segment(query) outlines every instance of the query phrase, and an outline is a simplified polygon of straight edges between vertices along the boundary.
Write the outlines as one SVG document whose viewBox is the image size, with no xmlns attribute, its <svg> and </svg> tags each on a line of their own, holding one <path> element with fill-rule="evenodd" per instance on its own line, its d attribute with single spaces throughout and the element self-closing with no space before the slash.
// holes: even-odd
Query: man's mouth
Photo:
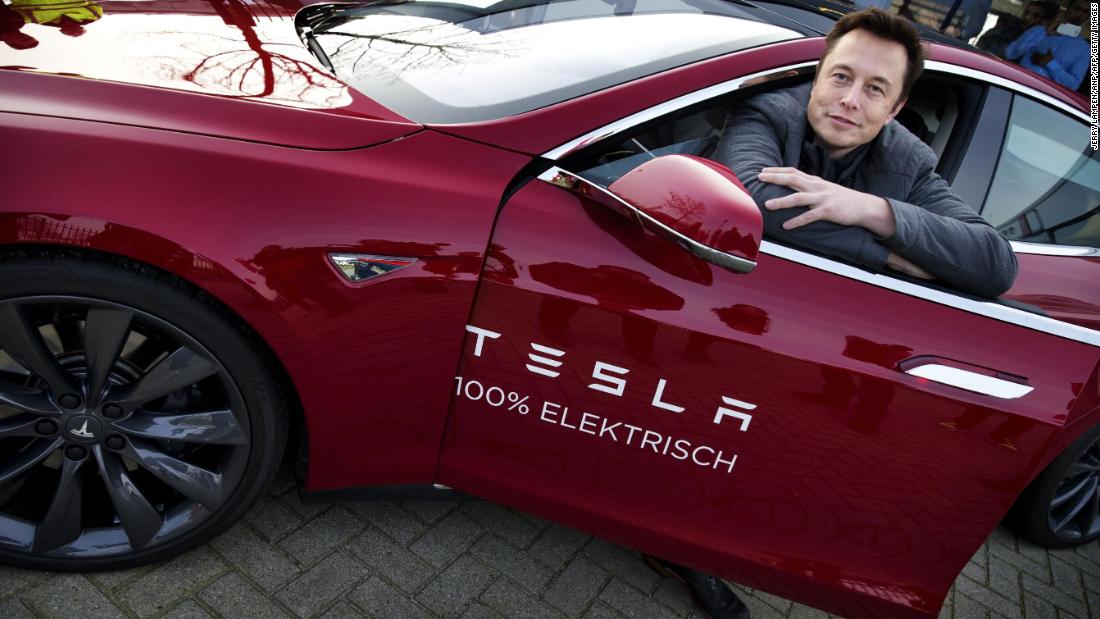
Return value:
<svg viewBox="0 0 1100 619">
<path fill-rule="evenodd" d="M 843 116 L 837 115 L 829 115 L 829 118 L 836 124 L 844 126 L 854 127 L 858 125 L 854 121 Z"/>
</svg>

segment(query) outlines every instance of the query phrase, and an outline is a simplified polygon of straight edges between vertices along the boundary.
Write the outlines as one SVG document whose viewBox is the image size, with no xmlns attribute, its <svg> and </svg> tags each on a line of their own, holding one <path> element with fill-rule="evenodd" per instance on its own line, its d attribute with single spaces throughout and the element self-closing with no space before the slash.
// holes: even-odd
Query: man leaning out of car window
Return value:
<svg viewBox="0 0 1100 619">
<path fill-rule="evenodd" d="M 813 82 L 758 95 L 740 103 L 730 116 L 714 157 L 735 172 L 763 211 L 766 236 L 860 265 L 877 272 L 888 268 L 981 297 L 996 297 L 1011 288 L 1018 267 L 1009 242 L 955 194 L 935 171 L 936 157 L 930 148 L 893 119 L 906 103 L 908 93 L 923 69 L 924 52 L 918 34 L 908 20 L 873 8 L 848 14 L 837 22 L 826 38 L 826 48 Z"/>
</svg>

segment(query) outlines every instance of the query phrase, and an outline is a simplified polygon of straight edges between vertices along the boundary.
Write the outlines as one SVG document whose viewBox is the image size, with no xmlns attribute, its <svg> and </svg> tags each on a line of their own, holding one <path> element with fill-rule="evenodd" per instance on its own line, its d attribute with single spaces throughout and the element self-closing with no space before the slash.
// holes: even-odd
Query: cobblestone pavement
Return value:
<svg viewBox="0 0 1100 619">
<path fill-rule="evenodd" d="M 385 502 L 301 505 L 288 475 L 282 473 L 273 488 L 238 525 L 209 544 L 167 563 L 123 572 L 91 574 L 50 574 L 0 568 L 0 618 L 45 617 L 140 617 L 201 618 L 208 617 L 527 617 L 696 617 L 684 587 L 649 570 L 635 553 L 569 529 L 484 502 Z M 1017 538 L 1002 526 L 978 552 L 955 583 L 941 618 L 1021 617 L 1057 619 L 1100 616 L 1100 543 L 1069 551 L 1047 552 Z M 755 619 L 826 617 L 825 613 L 761 592 L 739 588 Z"/>
</svg>

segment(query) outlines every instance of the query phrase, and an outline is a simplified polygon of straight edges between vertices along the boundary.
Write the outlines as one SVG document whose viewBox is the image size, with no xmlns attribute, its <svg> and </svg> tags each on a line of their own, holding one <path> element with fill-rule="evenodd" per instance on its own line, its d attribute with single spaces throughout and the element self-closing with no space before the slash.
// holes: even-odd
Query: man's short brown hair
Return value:
<svg viewBox="0 0 1100 619">
<path fill-rule="evenodd" d="M 877 8 L 868 9 L 849 13 L 837 21 L 826 37 L 826 46 L 819 67 L 824 64 L 825 59 L 842 36 L 854 30 L 863 30 L 883 39 L 903 45 L 907 56 L 907 64 L 902 91 L 897 101 L 907 98 L 913 85 L 922 73 L 924 65 L 924 51 L 919 35 L 909 20 L 883 11 Z"/>
</svg>

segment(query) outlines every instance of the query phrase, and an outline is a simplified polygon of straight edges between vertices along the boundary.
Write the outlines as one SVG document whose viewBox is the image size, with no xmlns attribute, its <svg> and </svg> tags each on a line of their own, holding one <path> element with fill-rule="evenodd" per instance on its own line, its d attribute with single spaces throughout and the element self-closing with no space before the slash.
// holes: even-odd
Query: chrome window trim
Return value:
<svg viewBox="0 0 1100 619">
<path fill-rule="evenodd" d="M 619 120 L 587 133 L 547 152 L 541 157 L 556 161 L 580 149 L 625 131 L 635 126 L 691 105 L 738 90 L 746 85 L 749 81 L 785 73 L 791 71 L 806 72 L 816 66 L 817 61 L 805 62 L 776 69 L 770 69 L 724 82 L 689 93 L 625 117 Z"/>
<path fill-rule="evenodd" d="M 691 105 L 735 91 L 746 86 L 749 81 L 766 78 L 791 71 L 808 72 L 816 66 L 817 61 L 809 61 L 763 71 L 730 80 L 686 94 L 628 116 L 582 135 L 543 154 L 543 158 L 556 161 L 584 147 L 623 132 L 635 126 Z M 944 62 L 930 60 L 925 62 L 925 69 L 932 71 L 983 81 L 1038 100 L 1055 107 L 1083 122 L 1092 124 L 1088 115 L 1059 100 L 1031 88 L 986 72 Z"/>
<path fill-rule="evenodd" d="M 672 229 L 598 184 L 571 173 L 554 165 L 538 176 L 539 180 L 573 192 L 579 184 L 591 190 L 597 192 L 620 205 L 623 210 L 634 216 L 642 223 L 661 231 L 663 236 L 701 259 L 738 273 L 750 273 L 756 265 L 756 262 L 720 251 L 698 242 Z"/>
<path fill-rule="evenodd" d="M 810 267 L 939 304 L 1026 328 L 1094 346 L 1100 347 L 1100 331 L 1094 330 L 997 303 L 972 299 L 902 280 L 888 275 L 874 273 L 826 258 L 764 240 L 760 247 L 760 252 Z"/>
<path fill-rule="evenodd" d="M 1100 257 L 1100 249 L 1083 246 L 1072 246 L 1035 243 L 1019 241 L 1010 241 L 1014 253 L 1054 256 L 1087 257 L 1090 256 Z"/>
<path fill-rule="evenodd" d="M 906 374 L 966 390 L 1003 399 L 1017 399 L 1031 392 L 1034 388 L 1028 385 L 1009 381 L 995 377 L 936 363 L 929 363 L 906 370 Z"/>
<path fill-rule="evenodd" d="M 1046 104 L 1057 108 L 1088 124 L 1092 122 L 1088 115 L 1059 100 L 1032 88 L 986 72 L 944 62 L 943 61 L 925 61 L 925 69 L 979 80 L 1040 101 Z"/>
</svg>

